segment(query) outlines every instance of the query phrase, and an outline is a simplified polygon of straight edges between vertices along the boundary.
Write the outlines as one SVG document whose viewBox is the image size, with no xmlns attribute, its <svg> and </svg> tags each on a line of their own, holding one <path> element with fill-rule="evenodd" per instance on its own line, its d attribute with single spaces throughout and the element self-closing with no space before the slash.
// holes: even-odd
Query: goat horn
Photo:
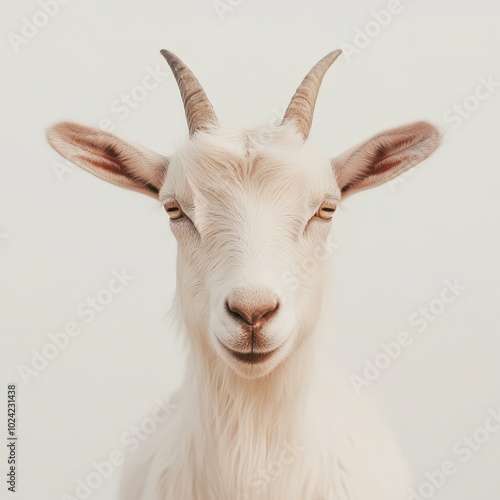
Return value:
<svg viewBox="0 0 500 500">
<path fill-rule="evenodd" d="M 315 105 L 321 83 L 326 72 L 341 53 L 341 49 L 330 53 L 322 59 L 311 69 L 297 89 L 288 106 L 282 122 L 294 121 L 305 141 L 307 139 L 311 128 Z"/>
<path fill-rule="evenodd" d="M 161 50 L 161 53 L 166 60 L 172 71 L 177 82 L 180 91 L 184 106 L 190 136 L 192 136 L 199 130 L 205 129 L 211 126 L 218 126 L 218 121 L 213 108 L 204 91 L 200 83 L 188 67 L 174 54 L 166 50 Z"/>
</svg>

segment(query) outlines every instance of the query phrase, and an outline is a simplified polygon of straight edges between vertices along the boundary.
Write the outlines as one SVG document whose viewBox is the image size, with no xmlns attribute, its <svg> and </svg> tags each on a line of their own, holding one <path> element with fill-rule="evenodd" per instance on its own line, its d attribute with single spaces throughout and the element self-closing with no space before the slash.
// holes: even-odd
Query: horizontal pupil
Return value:
<svg viewBox="0 0 500 500">
<path fill-rule="evenodd" d="M 325 211 L 330 212 L 334 212 L 335 210 L 336 209 L 332 208 L 323 207 L 322 210 Z"/>
<path fill-rule="evenodd" d="M 171 208 L 167 208 L 167 212 L 172 212 L 177 211 L 180 209 L 177 207 L 173 207 Z"/>
</svg>

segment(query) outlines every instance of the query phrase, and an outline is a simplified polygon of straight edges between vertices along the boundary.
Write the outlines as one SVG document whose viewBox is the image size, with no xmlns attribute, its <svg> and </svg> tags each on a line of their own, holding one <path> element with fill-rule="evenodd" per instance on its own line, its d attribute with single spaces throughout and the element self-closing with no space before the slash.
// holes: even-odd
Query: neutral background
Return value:
<svg viewBox="0 0 500 500">
<path fill-rule="evenodd" d="M 182 379 L 183 351 L 167 313 L 174 293 L 175 243 L 163 211 L 151 199 L 117 189 L 64 162 L 44 141 L 45 128 L 63 118 L 95 126 L 109 118 L 117 134 L 168 155 L 187 131 L 177 87 L 158 51 L 164 47 L 179 54 L 200 78 L 222 122 L 247 126 L 270 123 L 282 111 L 302 77 L 318 59 L 335 48 L 354 43 L 357 28 L 363 30 L 375 12 L 388 8 L 388 1 L 306 1 L 222 0 L 219 14 L 210 0 L 180 2 L 149 0 L 138 2 L 70 0 L 33 37 L 15 48 L 10 41 L 42 7 L 34 0 L 3 3 L 0 55 L 2 62 L 1 91 L 0 274 L 1 429 L 4 436 L 6 384 L 17 383 L 19 406 L 19 469 L 17 498 L 47 500 L 74 493 L 77 478 L 85 478 L 112 450 L 121 449 L 119 437 L 151 412 L 156 397 L 166 398 Z M 362 375 L 367 360 L 371 361 L 403 330 L 415 340 L 363 393 L 372 398 L 395 433 L 410 464 L 417 487 L 448 458 L 459 468 L 432 497 L 441 500 L 495 499 L 500 488 L 500 435 L 490 434 L 465 464 L 452 450 L 457 442 L 481 428 L 489 412 L 500 407 L 499 266 L 499 83 L 479 102 L 473 97 L 481 78 L 500 83 L 500 6 L 492 0 L 401 0 L 398 14 L 356 54 L 345 54 L 326 75 L 318 101 L 312 139 L 333 155 L 383 129 L 421 118 L 433 121 L 446 131 L 446 142 L 432 158 L 398 182 L 350 198 L 335 218 L 334 297 L 327 306 L 335 348 L 329 354 L 332 366 L 344 376 Z M 68 321 L 76 321 L 83 332 L 25 385 L 17 372 L 20 365 L 30 366 L 34 350 L 41 350 Z M 78 305 L 106 287 L 112 272 L 124 269 L 136 278 L 88 323 L 76 313 Z M 159 86 L 146 92 L 134 91 L 140 101 L 124 111 L 120 95 L 129 93 L 158 65 Z M 447 279 L 467 287 L 453 303 L 441 307 L 438 299 Z M 437 313 L 420 334 L 408 318 L 432 302 Z M 113 499 L 119 476 L 118 470 L 91 494 L 93 499 Z M 450 108 L 465 101 L 470 109 L 467 117 L 451 120 Z M 0 460 L 2 472 L 7 458 L 2 450 Z"/>
</svg>

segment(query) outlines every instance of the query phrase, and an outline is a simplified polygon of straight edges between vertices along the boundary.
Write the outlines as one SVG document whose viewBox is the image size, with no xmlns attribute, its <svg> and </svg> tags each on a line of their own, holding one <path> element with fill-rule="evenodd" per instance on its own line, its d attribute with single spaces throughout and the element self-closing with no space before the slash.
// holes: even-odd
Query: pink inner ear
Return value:
<svg viewBox="0 0 500 500">
<path fill-rule="evenodd" d="M 380 142 L 377 147 L 372 161 L 373 165 L 373 169 L 372 173 L 376 174 L 385 172 L 395 167 L 405 159 L 398 154 L 405 150 L 415 142 L 415 138 L 404 135 L 395 135 L 386 137 L 380 139 Z"/>
<path fill-rule="evenodd" d="M 94 166 L 112 173 L 119 173 L 120 169 L 118 164 L 110 160 L 105 157 L 97 156 L 91 158 L 87 156 L 80 155 L 76 157 L 82 161 L 90 162 Z"/>
<path fill-rule="evenodd" d="M 100 137 L 93 134 L 85 134 L 78 132 L 68 134 L 72 143 L 82 149 L 100 156 L 105 155 L 115 159 L 119 159 L 120 154 L 112 143 L 112 138 Z"/>
<path fill-rule="evenodd" d="M 383 159 L 375 165 L 374 171 L 373 173 L 379 174 L 390 170 L 397 166 L 397 165 L 401 163 L 402 158 L 399 157 L 394 155 L 392 155 L 387 158 Z"/>
<path fill-rule="evenodd" d="M 87 161 L 97 168 L 103 169 L 110 172 L 124 174 L 121 171 L 120 154 L 114 146 L 106 141 L 98 138 L 95 140 L 82 138 L 82 137 L 78 135 L 72 137 L 74 144 L 88 152 L 88 155 L 78 155 L 78 158 L 83 161 Z"/>
</svg>

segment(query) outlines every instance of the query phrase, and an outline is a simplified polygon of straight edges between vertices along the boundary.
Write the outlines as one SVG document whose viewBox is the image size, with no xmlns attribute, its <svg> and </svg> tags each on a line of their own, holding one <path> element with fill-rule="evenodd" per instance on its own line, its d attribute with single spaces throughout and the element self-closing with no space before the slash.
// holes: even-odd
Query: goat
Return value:
<svg viewBox="0 0 500 500">
<path fill-rule="evenodd" d="M 409 484 L 409 475 L 395 441 L 369 406 L 344 383 L 329 375 L 321 359 L 321 340 L 327 332 L 318 326 L 324 286 L 325 258 L 290 287 L 285 277 L 327 244 L 334 213 L 340 201 L 357 192 L 383 184 L 429 157 L 440 144 L 441 132 L 428 122 L 417 122 L 382 132 L 330 161 L 308 141 L 315 104 L 324 74 L 341 53 L 335 50 L 316 64 L 303 80 L 287 107 L 282 122 L 264 144 L 261 129 L 234 130 L 221 127 L 203 88 L 188 67 L 171 52 L 161 51 L 177 80 L 184 106 L 190 135 L 170 158 L 128 143 L 107 132 L 67 122 L 57 124 L 47 131 L 48 142 L 63 156 L 98 177 L 116 185 L 148 195 L 161 203 L 169 216 L 171 229 L 178 243 L 176 308 L 180 317 L 180 328 L 190 344 L 186 375 L 182 387 L 171 399 L 179 408 L 129 464 L 121 488 L 122 500 L 400 500 Z"/>
</svg>

